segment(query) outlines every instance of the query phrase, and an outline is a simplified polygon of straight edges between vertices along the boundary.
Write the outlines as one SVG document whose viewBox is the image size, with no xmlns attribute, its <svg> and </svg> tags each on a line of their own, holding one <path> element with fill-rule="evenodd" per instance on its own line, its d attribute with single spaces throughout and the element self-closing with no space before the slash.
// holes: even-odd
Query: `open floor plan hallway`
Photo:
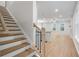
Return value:
<svg viewBox="0 0 79 59">
<path fill-rule="evenodd" d="M 52 37 L 51 39 L 52 40 L 46 43 L 45 44 L 45 56 L 48 57 L 46 56 L 51 56 L 58 57 L 56 56 L 62 57 L 60 56 L 65 57 L 78 57 L 78 54 L 76 50 L 75 46 L 73 42 L 73 39 L 68 35 L 62 35 L 59 33 L 56 33 L 52 34 L 53 39 Z"/>
</svg>

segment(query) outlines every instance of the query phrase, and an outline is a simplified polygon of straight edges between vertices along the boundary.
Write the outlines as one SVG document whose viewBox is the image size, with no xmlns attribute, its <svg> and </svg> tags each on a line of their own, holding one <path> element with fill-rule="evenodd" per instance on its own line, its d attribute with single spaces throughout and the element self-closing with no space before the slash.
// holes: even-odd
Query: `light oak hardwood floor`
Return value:
<svg viewBox="0 0 79 59">
<path fill-rule="evenodd" d="M 45 56 L 48 57 L 78 57 L 79 56 L 76 50 L 75 46 L 73 42 L 73 39 L 68 35 L 61 35 L 58 33 L 54 33 L 53 35 L 52 33 L 52 37 L 51 40 L 46 43 L 45 44 Z"/>
</svg>

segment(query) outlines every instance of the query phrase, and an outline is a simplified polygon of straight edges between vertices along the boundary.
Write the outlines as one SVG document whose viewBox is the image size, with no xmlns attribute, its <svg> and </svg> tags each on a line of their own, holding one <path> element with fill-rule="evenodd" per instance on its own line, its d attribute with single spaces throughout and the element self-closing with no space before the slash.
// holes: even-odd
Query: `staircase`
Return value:
<svg viewBox="0 0 79 59">
<path fill-rule="evenodd" d="M 13 17 L 12 19 L 12 17 L 9 13 L 5 7 L 0 6 L 0 57 L 34 57 L 38 56 L 35 50 L 32 49 L 30 43 L 29 44 L 28 39 L 21 30 L 15 21 Z"/>
</svg>

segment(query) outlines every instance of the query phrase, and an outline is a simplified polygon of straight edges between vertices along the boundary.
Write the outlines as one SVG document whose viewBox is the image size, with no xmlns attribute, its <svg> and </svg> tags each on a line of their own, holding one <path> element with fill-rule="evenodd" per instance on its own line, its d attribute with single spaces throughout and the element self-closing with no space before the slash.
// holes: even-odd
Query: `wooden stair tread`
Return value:
<svg viewBox="0 0 79 59">
<path fill-rule="evenodd" d="M 12 17 L 11 16 L 8 12 L 4 12 L 3 10 L 2 15 L 5 16 Z M 5 15 L 5 14 L 6 14 L 7 15 Z"/>
<path fill-rule="evenodd" d="M 3 26 L 1 25 L 0 25 L 1 28 Z"/>
<path fill-rule="evenodd" d="M 7 22 L 11 23 L 15 23 L 15 21 L 11 20 L 5 20 L 5 24 Z"/>
<path fill-rule="evenodd" d="M 27 49 L 23 52 L 17 55 L 14 56 L 16 57 L 26 57 L 27 56 L 33 52 L 34 52 L 34 50 L 30 48 L 28 49 Z"/>
<path fill-rule="evenodd" d="M 25 38 L 25 40 L 29 38 L 25 37 L 25 35 L 18 35 L 16 36 L 15 36 L 3 37 L 0 38 L 0 42 L 7 41 L 8 40 L 12 40 L 21 38 Z"/>
<path fill-rule="evenodd" d="M 3 20 L 6 21 L 10 21 L 14 22 L 14 20 L 10 19 L 12 20 L 6 19 Z"/>
<path fill-rule="evenodd" d="M 5 31 L 3 27 L 0 27 L 0 32 L 3 31 Z"/>
<path fill-rule="evenodd" d="M 21 29 L 18 27 L 7 27 L 7 29 Z"/>
<path fill-rule="evenodd" d="M 19 45 L 12 47 L 5 49 L 0 51 L 0 56 L 2 56 L 7 54 L 11 52 L 24 47 L 29 45 L 30 44 L 26 42 L 24 43 L 23 43 Z"/>
<path fill-rule="evenodd" d="M 2 28 L 0 28 L 0 31 L 4 31 L 4 29 Z"/>
<path fill-rule="evenodd" d="M 10 29 L 20 29 L 19 26 L 7 26 L 8 31 Z"/>
<path fill-rule="evenodd" d="M 5 18 L 12 19 L 14 18 L 6 17 L 2 17 Z"/>
<path fill-rule="evenodd" d="M 18 26 L 15 24 L 4 24 L 7 26 Z"/>
<path fill-rule="evenodd" d="M 0 22 L 0 25 L 2 25 L 2 22 Z"/>
<path fill-rule="evenodd" d="M 3 16 L 3 18 L 14 19 L 11 17 L 7 16 Z"/>
<path fill-rule="evenodd" d="M 0 32 L 6 31 L 4 30 L 0 30 Z"/>
<path fill-rule="evenodd" d="M 22 33 L 5 33 L 7 34 L 2 33 L 4 34 L 0 33 L 0 37 L 4 37 L 11 36 L 23 35 L 25 34 Z"/>
<path fill-rule="evenodd" d="M 0 34 L 15 34 L 22 33 L 22 31 L 3 31 L 5 32 L 0 32 Z"/>
<path fill-rule="evenodd" d="M 21 38 L 16 38 L 13 40 L 9 40 L 0 42 L 0 45 L 10 44 L 11 43 L 23 40 L 27 39 L 23 37 Z"/>
<path fill-rule="evenodd" d="M 11 30 L 7 30 L 10 31 L 22 31 L 19 29 L 9 29 Z"/>
<path fill-rule="evenodd" d="M 17 23 L 6 22 L 4 23 L 11 24 L 15 24 Z"/>
<path fill-rule="evenodd" d="M 12 16 L 9 16 L 7 15 L 2 17 L 6 18 L 7 17 L 12 18 Z"/>
<path fill-rule="evenodd" d="M 2 24 L 0 24 L 0 27 L 2 27 Z"/>
<path fill-rule="evenodd" d="M 0 30 L 3 30 L 3 27 L 0 27 Z"/>
<path fill-rule="evenodd" d="M 7 31 L 22 31 L 19 29 L 10 29 Z"/>
<path fill-rule="evenodd" d="M 0 32 L 0 34 L 11 34 L 22 33 L 22 31 L 8 31 L 10 29 L 6 29 L 8 30 L 3 32 Z"/>
<path fill-rule="evenodd" d="M 13 26 L 7 25 L 7 27 L 19 27 L 17 26 Z"/>
</svg>

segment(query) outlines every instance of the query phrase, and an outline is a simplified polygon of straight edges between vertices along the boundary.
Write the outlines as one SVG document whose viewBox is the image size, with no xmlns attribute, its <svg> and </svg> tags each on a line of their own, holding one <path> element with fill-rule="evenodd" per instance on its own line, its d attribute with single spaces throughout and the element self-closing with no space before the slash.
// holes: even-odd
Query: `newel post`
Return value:
<svg viewBox="0 0 79 59">
<path fill-rule="evenodd" d="M 41 52 L 42 56 L 45 56 L 45 28 L 42 27 L 41 30 L 41 42 L 42 40 L 41 45 L 41 50 L 42 54 Z"/>
</svg>

